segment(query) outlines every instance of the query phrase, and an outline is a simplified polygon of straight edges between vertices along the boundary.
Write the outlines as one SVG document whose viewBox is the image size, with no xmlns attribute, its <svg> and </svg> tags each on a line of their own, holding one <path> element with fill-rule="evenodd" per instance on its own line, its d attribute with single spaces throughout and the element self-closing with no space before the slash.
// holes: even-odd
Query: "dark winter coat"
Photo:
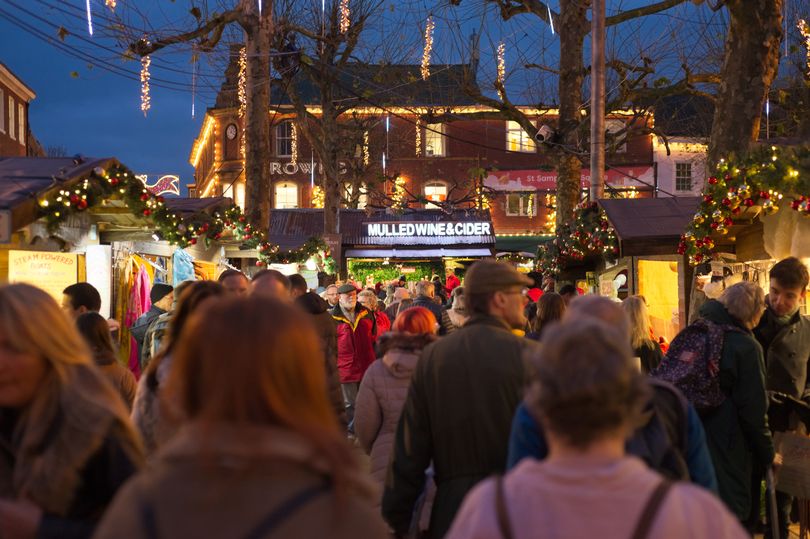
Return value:
<svg viewBox="0 0 810 539">
<path fill-rule="evenodd" d="M 456 329 L 451 322 L 446 310 L 444 306 L 437 304 L 431 297 L 420 295 L 413 300 L 412 307 L 424 307 L 431 311 L 434 315 L 439 326 L 439 330 L 438 334 L 441 336 L 452 333 Z"/>
<path fill-rule="evenodd" d="M 160 315 L 167 312 L 153 305 L 152 305 L 148 311 L 135 320 L 130 328 L 130 333 L 134 338 L 138 347 L 138 357 L 141 357 L 140 353 L 144 342 L 144 338 L 149 327 Z"/>
<path fill-rule="evenodd" d="M 329 310 L 328 302 L 316 294 L 308 292 L 296 298 L 296 304 L 306 312 L 312 315 L 312 320 L 321 342 L 325 357 L 325 366 L 330 400 L 341 422 L 346 424 L 345 410 L 337 368 L 337 334 L 334 320 Z"/>
<path fill-rule="evenodd" d="M 810 402 L 810 379 L 808 375 L 808 366 L 810 362 L 810 317 L 804 316 L 797 312 L 786 326 L 779 325 L 775 314 L 768 308 L 754 331 L 755 336 L 763 348 L 765 357 L 767 390 L 786 394 L 806 402 Z M 790 417 L 786 408 L 782 408 L 782 414 L 774 414 L 776 407 L 768 413 L 772 421 L 771 428 L 777 431 L 793 430 L 797 425 L 796 418 Z"/>
<path fill-rule="evenodd" d="M 354 323 L 350 322 L 344 315 L 339 304 L 334 307 L 331 312 L 336 327 L 337 339 L 337 365 L 341 384 L 360 382 L 367 368 L 375 361 L 374 344 L 375 321 L 372 313 L 358 303 L 356 307 L 356 313 Z"/>
<path fill-rule="evenodd" d="M 393 458 L 386 482 L 383 500 L 383 516 L 398 534 L 405 533 L 409 527 L 414 506 L 425 485 L 425 471 L 433 461 L 437 491 L 431 519 L 429 537 L 441 538 L 448 530 L 464 497 L 477 482 L 493 474 L 504 473 L 511 422 L 529 377 L 528 365 L 523 355 L 527 348 L 537 346 L 531 341 L 515 336 L 504 322 L 497 318 L 477 315 L 452 334 L 426 347 L 416 367 L 396 435 Z"/>
<path fill-rule="evenodd" d="M 658 343 L 648 339 L 638 348 L 634 350 L 634 355 L 640 358 L 641 368 L 642 372 L 646 375 L 648 375 L 657 368 L 663 359 L 663 354 Z"/>
<path fill-rule="evenodd" d="M 704 304 L 700 311 L 701 317 L 719 324 L 735 324 L 746 332 L 726 332 L 720 364 L 720 385 L 728 397 L 718 408 L 704 414 L 702 418 L 710 451 L 717 475 L 720 497 L 732 511 L 743 521 L 748 517 L 751 506 L 751 485 L 752 469 L 755 463 L 764 468 L 772 463 L 774 456 L 774 448 L 767 420 L 767 400 L 765 391 L 762 349 L 751 333 L 730 316 L 722 304 L 715 300 L 710 300 Z"/>
</svg>

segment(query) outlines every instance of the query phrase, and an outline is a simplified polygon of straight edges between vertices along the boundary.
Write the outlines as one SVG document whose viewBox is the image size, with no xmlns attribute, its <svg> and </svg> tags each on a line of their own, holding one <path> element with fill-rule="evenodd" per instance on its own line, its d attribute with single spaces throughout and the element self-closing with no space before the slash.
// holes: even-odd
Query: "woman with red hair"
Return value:
<svg viewBox="0 0 810 539">
<path fill-rule="evenodd" d="M 94 537 L 103 538 L 203 537 L 212 539 L 236 537 L 326 537 L 334 539 L 383 539 L 388 535 L 381 516 L 372 511 L 374 485 L 362 470 L 358 459 L 340 427 L 326 390 L 327 385 L 320 342 L 307 313 L 272 298 L 254 296 L 246 298 L 230 297 L 208 301 L 190 316 L 173 351 L 173 363 L 164 390 L 186 422 L 163 447 L 149 469 L 126 484 L 105 516 Z"/>
<path fill-rule="evenodd" d="M 424 347 L 435 340 L 438 324 L 432 312 L 424 307 L 411 307 L 399 313 L 390 332 L 380 337 L 378 347 L 378 356 L 383 355 L 368 368 L 360 385 L 356 401 L 355 420 L 355 433 L 364 451 L 371 456 L 371 472 L 382 487 L 393 444 L 397 425 L 407 394 L 412 374 Z"/>
</svg>

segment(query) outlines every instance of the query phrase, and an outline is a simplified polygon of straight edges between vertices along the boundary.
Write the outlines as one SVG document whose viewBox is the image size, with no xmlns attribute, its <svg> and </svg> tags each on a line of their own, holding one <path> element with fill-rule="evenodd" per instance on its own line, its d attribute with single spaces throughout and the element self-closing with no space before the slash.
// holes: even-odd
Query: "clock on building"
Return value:
<svg viewBox="0 0 810 539">
<path fill-rule="evenodd" d="M 232 140 L 236 138 L 237 132 L 237 128 L 235 124 L 230 124 L 229 126 L 228 124 L 226 131 L 226 135 L 229 140 Z"/>
</svg>

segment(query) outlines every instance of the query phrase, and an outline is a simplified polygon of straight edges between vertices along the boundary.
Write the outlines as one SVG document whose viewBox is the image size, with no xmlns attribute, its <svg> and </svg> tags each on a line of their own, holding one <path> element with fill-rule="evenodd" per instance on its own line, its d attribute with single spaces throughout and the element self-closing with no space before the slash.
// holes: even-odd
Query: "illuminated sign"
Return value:
<svg viewBox="0 0 810 539">
<path fill-rule="evenodd" d="M 304 161 L 300 162 L 288 162 L 284 163 L 278 162 L 270 162 L 270 171 L 271 175 L 285 175 L 308 174 L 313 174 L 313 163 Z M 322 163 L 314 163 L 314 172 L 318 174 L 323 174 L 324 171 Z M 347 165 L 343 162 L 339 162 L 339 174 L 347 174 Z"/>
<path fill-rule="evenodd" d="M 144 185 L 147 189 L 155 195 L 159 195 L 170 194 L 179 195 L 179 176 L 173 175 L 164 175 L 159 177 L 155 183 L 151 184 L 150 185 L 148 175 L 145 174 L 137 175 L 136 176 Z"/>
<path fill-rule="evenodd" d="M 452 236 L 486 236 L 492 234 L 491 223 L 487 222 L 376 222 L 365 224 L 368 237 L 429 237 Z"/>
<path fill-rule="evenodd" d="M 78 259 L 76 254 L 41 251 L 25 251 L 9 250 L 9 259 L 8 280 L 12 283 L 22 282 L 31 284 L 45 290 L 59 302 L 62 298 L 62 291 L 68 286 L 77 282 L 78 278 Z"/>
</svg>

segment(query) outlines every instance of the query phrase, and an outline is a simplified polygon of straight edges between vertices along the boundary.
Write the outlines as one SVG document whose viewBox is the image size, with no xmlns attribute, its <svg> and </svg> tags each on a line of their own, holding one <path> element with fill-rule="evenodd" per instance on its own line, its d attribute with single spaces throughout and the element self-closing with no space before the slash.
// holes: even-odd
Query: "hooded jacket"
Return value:
<svg viewBox="0 0 810 539">
<path fill-rule="evenodd" d="M 337 337 L 335 323 L 329 311 L 329 306 L 328 302 L 313 292 L 308 292 L 296 298 L 295 303 L 303 310 L 311 315 L 315 329 L 320 339 L 325 358 L 325 365 L 330 401 L 342 423 L 346 425 L 345 408 L 340 387 L 340 382 L 337 371 Z"/>
<path fill-rule="evenodd" d="M 339 304 L 332 309 L 331 314 L 335 323 L 337 338 L 337 365 L 341 384 L 350 383 L 359 383 L 368 367 L 375 361 L 376 357 L 374 351 L 374 331 L 375 321 L 372 313 L 358 303 L 355 308 L 355 318 L 352 323 L 345 317 Z"/>
<path fill-rule="evenodd" d="M 774 457 L 774 447 L 768 425 L 762 349 L 751 333 L 730 316 L 723 305 L 716 300 L 708 300 L 700 310 L 701 317 L 719 324 L 733 324 L 741 327 L 746 333 L 726 332 L 721 356 L 719 377 L 720 385 L 727 397 L 721 405 L 702 416 L 708 444 L 717 476 L 720 497 L 741 521 L 748 518 L 751 506 L 751 485 L 752 469 L 756 461 L 763 469 L 771 464 Z"/>
<path fill-rule="evenodd" d="M 386 333 L 380 337 L 378 347 L 382 358 L 374 362 L 365 373 L 358 392 L 354 418 L 355 432 L 364 451 L 371 456 L 371 474 L 382 487 L 393 445 L 395 432 L 405 401 L 413 372 L 416 366 L 423 348 L 437 338 L 430 334 Z"/>
</svg>

